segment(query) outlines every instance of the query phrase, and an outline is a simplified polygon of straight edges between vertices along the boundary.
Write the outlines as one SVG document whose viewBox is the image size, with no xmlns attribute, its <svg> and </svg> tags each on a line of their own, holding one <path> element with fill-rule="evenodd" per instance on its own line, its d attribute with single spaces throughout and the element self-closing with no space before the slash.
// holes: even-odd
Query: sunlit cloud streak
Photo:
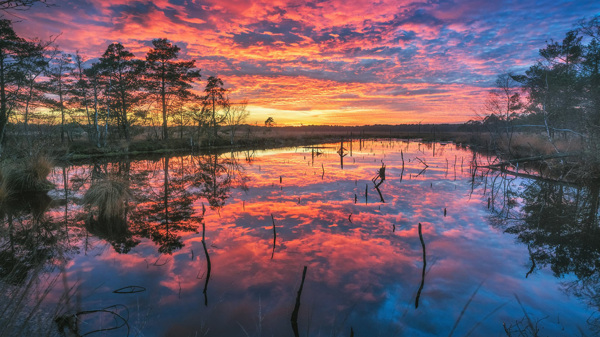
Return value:
<svg viewBox="0 0 600 337">
<path fill-rule="evenodd" d="M 166 37 L 181 47 L 183 58 L 196 60 L 204 76 L 217 75 L 223 78 L 233 100 L 249 99 L 250 122 L 261 121 L 273 115 L 280 124 L 354 124 L 440 122 L 461 122 L 473 118 L 473 111 L 480 107 L 497 74 L 508 71 L 521 72 L 538 58 L 537 51 L 550 39 L 559 39 L 581 19 L 600 14 L 600 4 L 589 1 L 527 1 L 518 3 L 505 1 L 400 1 L 396 0 L 366 1 L 345 1 L 241 0 L 237 1 L 191 0 L 130 1 L 120 0 L 65 0 L 51 7 L 38 6 L 20 14 L 24 19 L 15 24 L 17 32 L 28 37 L 46 38 L 60 34 L 57 42 L 67 53 L 79 50 L 90 59 L 98 58 L 110 42 L 120 41 L 138 57 L 143 58 L 154 38 Z"/>
</svg>

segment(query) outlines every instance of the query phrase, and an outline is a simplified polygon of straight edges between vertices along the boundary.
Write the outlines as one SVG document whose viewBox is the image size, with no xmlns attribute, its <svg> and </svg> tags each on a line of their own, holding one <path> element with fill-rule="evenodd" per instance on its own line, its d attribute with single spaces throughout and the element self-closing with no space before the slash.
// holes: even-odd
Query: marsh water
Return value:
<svg viewBox="0 0 600 337">
<path fill-rule="evenodd" d="M 96 162 L 55 168 L 49 178 L 56 186 L 46 194 L 28 195 L 2 208 L 0 272 L 2 335 L 177 336 L 521 336 L 595 335 L 599 331 L 600 239 L 597 188 L 564 184 L 528 177 L 522 168 L 518 175 L 482 168 L 496 160 L 455 144 L 383 139 L 281 149 Z M 89 188 L 108 178 L 126 182 L 125 208 L 107 224 L 97 219 L 100 206 L 83 203 Z"/>
</svg>

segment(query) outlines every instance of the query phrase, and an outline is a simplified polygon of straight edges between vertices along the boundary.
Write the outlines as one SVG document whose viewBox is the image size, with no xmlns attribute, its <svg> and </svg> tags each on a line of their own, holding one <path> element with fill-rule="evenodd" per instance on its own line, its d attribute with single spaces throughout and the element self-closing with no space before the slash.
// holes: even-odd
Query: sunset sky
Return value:
<svg viewBox="0 0 600 337">
<path fill-rule="evenodd" d="M 38 4 L 28 11 L 19 12 L 15 29 L 22 37 L 47 39 L 52 35 L 61 34 L 57 41 L 62 50 L 73 53 L 78 49 L 91 61 L 101 55 L 111 42 L 120 42 L 138 57 L 143 58 L 151 45 L 151 39 L 165 37 L 182 48 L 182 59 L 196 59 L 203 76 L 200 90 L 208 76 L 217 75 L 223 79 L 233 101 L 248 99 L 249 121 L 261 123 L 271 115 L 279 125 L 332 124 L 336 125 L 463 122 L 473 118 L 498 74 L 507 71 L 521 72 L 538 59 L 538 50 L 550 39 L 562 40 L 566 31 L 573 29 L 578 20 L 600 14 L 600 2 L 551 0 L 539 1 L 488 1 L 316 0 L 310 1 L 270 0 L 47 0 L 55 6 L 48 7 Z"/>
</svg>

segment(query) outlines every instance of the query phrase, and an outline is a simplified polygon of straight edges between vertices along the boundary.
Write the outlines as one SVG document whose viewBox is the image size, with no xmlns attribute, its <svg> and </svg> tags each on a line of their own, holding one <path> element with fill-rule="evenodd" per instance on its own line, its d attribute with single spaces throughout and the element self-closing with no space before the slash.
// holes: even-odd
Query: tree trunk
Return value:
<svg viewBox="0 0 600 337">
<path fill-rule="evenodd" d="M 31 82 L 29 88 L 29 93 L 26 99 L 25 111 L 24 120 L 25 137 L 28 137 L 28 126 L 29 108 L 30 102 L 32 98 L 33 93 L 33 82 Z"/>
<path fill-rule="evenodd" d="M 65 116 L 63 102 L 63 98 L 61 86 L 59 84 L 59 102 L 61 114 L 61 143 L 64 143 L 65 125 Z"/>
<path fill-rule="evenodd" d="M 5 131 L 6 125 L 8 121 L 8 117 L 6 97 L 6 92 L 5 71 L 4 56 L 2 52 L 0 55 L 0 155 L 2 152 L 2 146 L 4 138 Z"/>
<path fill-rule="evenodd" d="M 166 97 L 165 84 L 165 80 L 164 69 L 163 72 L 161 80 L 161 92 L 162 106 L 163 128 L 163 139 L 166 140 L 168 139 L 168 135 L 167 114 Z"/>
<path fill-rule="evenodd" d="M 127 115 L 127 106 L 125 94 L 124 92 L 121 93 L 122 119 L 122 124 L 124 131 L 126 141 L 129 142 L 130 140 L 130 133 L 128 120 Z"/>
<path fill-rule="evenodd" d="M 212 101 L 212 115 L 213 133 L 213 144 L 210 144 L 213 146 L 216 141 L 217 137 L 216 112 L 215 102 L 215 98 L 213 94 Z"/>
<path fill-rule="evenodd" d="M 100 148 L 100 133 L 98 119 L 98 99 L 97 86 L 98 85 L 94 84 L 94 121 L 95 139 L 97 147 Z"/>
</svg>

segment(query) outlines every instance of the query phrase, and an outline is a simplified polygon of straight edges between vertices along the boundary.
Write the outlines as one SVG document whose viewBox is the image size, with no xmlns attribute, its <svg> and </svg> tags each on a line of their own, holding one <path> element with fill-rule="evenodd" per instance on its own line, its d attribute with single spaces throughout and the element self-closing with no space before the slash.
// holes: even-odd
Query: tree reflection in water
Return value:
<svg viewBox="0 0 600 337">
<path fill-rule="evenodd" d="M 64 266 L 68 255 L 74 248 L 71 244 L 64 225 L 64 218 L 60 222 L 45 213 L 52 204 L 52 199 L 44 192 L 36 192 L 16 195 L 0 204 L 0 291 L 3 299 L 0 303 L 0 335 L 35 335 L 40 334 L 50 328 L 45 323 L 27 324 L 40 314 L 40 304 L 44 301 L 46 296 L 56 283 L 59 274 L 51 274 L 55 269 Z"/>
<path fill-rule="evenodd" d="M 2 221 L 2 228 L 0 232 L 1 243 L 0 248 L 0 278 L 12 284 L 20 284 L 26 280 L 29 273 L 33 270 L 44 265 L 49 261 L 59 256 L 58 247 L 62 247 L 61 241 L 65 239 L 64 231 L 60 231 L 60 224 L 44 216 L 44 212 L 50 206 L 51 198 L 44 192 L 21 195 L 7 203 L 3 203 L 0 212 L 0 217 Z"/>
<path fill-rule="evenodd" d="M 255 166 L 248 164 L 245 172 L 238 166 L 236 155 L 216 154 L 81 165 L 55 171 L 56 190 L 2 210 L 1 250 L 0 268 L 11 273 L 15 264 L 26 265 L 26 273 L 12 279 L 24 290 L 9 298 L 37 299 L 44 288 L 23 294 L 31 283 L 43 279 L 47 285 L 51 277 L 59 279 L 42 310 L 62 301 L 54 317 L 80 318 L 90 330 L 76 330 L 80 335 L 104 327 L 117 313 L 131 319 L 131 327 L 142 333 L 169 335 L 192 335 L 197 331 L 221 335 L 238 335 L 246 328 L 249 335 L 291 335 L 289 318 L 303 265 L 311 265 L 314 272 L 303 295 L 310 299 L 298 312 L 298 328 L 310 336 L 326 329 L 337 335 L 354 327 L 358 335 L 414 335 L 428 330 L 432 336 L 448 332 L 454 322 L 456 335 L 477 329 L 477 333 L 500 331 L 503 322 L 516 329 L 529 322 L 513 320 L 529 314 L 534 324 L 545 315 L 548 305 L 561 305 L 560 321 L 566 325 L 583 324 L 590 313 L 575 299 L 564 299 L 548 269 L 569 282 L 566 289 L 599 308 L 597 263 L 598 190 L 499 175 L 487 179 L 477 171 L 461 172 L 461 157 L 471 155 L 460 148 L 444 157 L 438 149 L 435 157 L 427 156 L 414 145 L 404 153 L 387 153 L 386 185 L 371 181 L 378 187 L 385 186 L 386 203 L 353 204 L 351 196 L 361 196 L 382 161 L 367 154 L 341 172 L 335 152 L 325 153 L 312 168 L 302 154 L 283 151 L 275 156 L 258 154 Z M 82 203 L 85 192 L 108 179 L 116 179 L 126 185 L 128 197 L 114 218 Z M 438 268 L 432 269 L 419 299 L 419 310 L 413 310 L 419 278 L 423 273 L 420 263 L 423 250 L 415 233 L 420 222 L 429 253 L 443 256 Z M 480 272 L 490 276 L 461 320 L 446 314 L 459 312 Z M 512 238 L 488 227 L 485 203 L 489 195 L 493 224 L 513 234 L 525 245 L 512 245 Z M 274 210 L 282 220 L 277 225 L 277 258 L 270 259 L 274 237 L 266 217 Z M 140 295 L 115 295 L 113 290 L 129 286 L 149 289 Z M 333 158 L 334 167 L 327 180 L 322 180 L 323 167 Z M 17 288 L 1 274 L 0 291 Z M 284 177 L 281 190 L 274 190 L 268 179 Z M 541 297 L 530 290 L 552 283 Z M 147 260 L 158 252 L 174 256 L 159 256 L 153 266 Z M 417 156 L 430 166 L 429 173 L 416 176 L 424 168 Z M 72 259 L 64 269 L 57 269 L 55 262 Z M 0 336 L 9 317 L 0 315 Z M 82 254 L 73 254 L 68 242 L 81 248 Z M 116 309 L 115 303 L 125 305 L 132 315 Z M 514 302 L 512 293 L 522 297 L 523 305 Z M 60 186 L 65 176 L 69 177 L 69 186 Z M 456 177 L 447 174 L 454 163 Z M 352 214 L 352 224 L 345 223 L 347 214 Z M 545 329 L 551 319 L 539 321 Z M 249 184 L 254 191 L 243 196 Z M 485 198 L 480 199 L 482 189 L 488 190 Z M 448 207 L 447 218 L 439 211 Z M 199 231 L 207 227 L 201 241 Z M 122 328 L 114 336 L 126 335 Z M 514 260 L 524 264 L 513 268 Z M 560 322 L 550 328 L 559 331 Z M 257 317 L 259 326 L 252 332 Z"/>
<path fill-rule="evenodd" d="M 180 249 L 184 246 L 181 238 L 177 233 L 196 232 L 199 219 L 193 216 L 194 212 L 193 203 L 199 196 L 192 194 L 190 188 L 193 176 L 191 170 L 185 165 L 183 157 L 179 158 L 180 162 L 173 162 L 168 156 L 161 159 L 162 169 L 162 176 L 159 182 L 137 181 L 137 184 L 142 191 L 138 195 L 137 206 L 130 216 L 132 232 L 138 236 L 150 239 L 158 245 L 158 252 L 170 254 L 174 251 Z"/>
<path fill-rule="evenodd" d="M 180 157 L 176 159 L 165 157 L 158 162 L 159 166 L 150 167 L 146 170 L 136 169 L 136 175 L 130 175 L 128 169 L 118 170 L 125 180 L 130 181 L 130 187 L 135 196 L 135 207 L 127 207 L 125 214 L 117 219 L 126 225 L 124 231 L 113 231 L 112 236 L 102 235 L 97 230 L 93 233 L 109 241 L 118 253 L 126 253 L 133 247 L 139 243 L 139 238 L 148 238 L 158 245 L 158 252 L 167 254 L 171 254 L 184 246 L 181 233 L 196 233 L 203 217 L 193 206 L 202 198 L 206 198 L 211 209 L 217 210 L 224 205 L 229 193 L 237 165 L 231 164 L 235 160 L 222 160 L 218 154 L 196 157 Z M 243 184 L 244 179 L 240 178 Z"/>
<path fill-rule="evenodd" d="M 196 163 L 196 167 L 198 171 L 196 174 L 196 179 L 194 185 L 201 188 L 201 196 L 206 198 L 211 209 L 217 210 L 223 206 L 229 195 L 232 182 L 232 175 L 227 165 L 231 167 L 235 166 L 234 160 L 221 160 L 220 155 L 215 153 L 205 156 L 199 157 Z"/>
<path fill-rule="evenodd" d="M 518 184 L 503 175 L 494 178 L 493 191 L 501 191 L 501 199 L 496 198 L 496 207 L 492 219 L 492 223 L 517 237 L 518 241 L 528 246 L 533 267 L 526 273 L 527 277 L 535 269 L 549 267 L 556 278 L 562 278 L 568 275 L 576 275 L 576 280 L 563 283 L 566 291 L 583 299 L 590 305 L 600 310 L 600 240 L 599 213 L 600 185 L 577 186 L 542 180 L 525 180 Z M 597 314 L 591 321 L 596 329 L 600 333 L 600 318 Z M 522 200 L 522 206 L 518 207 L 516 200 Z"/>
<path fill-rule="evenodd" d="M 167 156 L 157 161 L 143 161 L 134 163 L 134 169 L 128 158 L 113 164 L 93 164 L 85 177 L 76 175 L 72 177 L 79 189 L 85 188 L 87 180 L 89 185 L 88 192 L 107 182 L 121 182 L 127 184 L 127 190 L 124 195 L 129 195 L 122 210 L 108 216 L 103 215 L 103 209 L 87 206 L 94 211 L 88 213 L 93 216 L 86 219 L 86 227 L 90 233 L 108 241 L 118 253 L 126 253 L 139 244 L 141 238 L 147 238 L 157 244 L 159 253 L 170 254 L 184 246 L 181 233 L 196 233 L 203 217 L 198 211 L 200 200 L 205 198 L 211 209 L 218 211 L 224 204 L 229 195 L 232 183 L 236 182 L 243 190 L 247 190 L 246 184 L 247 178 L 242 174 L 234 156 L 229 159 L 222 159 L 218 153 L 204 156 L 171 158 Z M 113 194 L 113 198 L 120 199 Z"/>
</svg>

